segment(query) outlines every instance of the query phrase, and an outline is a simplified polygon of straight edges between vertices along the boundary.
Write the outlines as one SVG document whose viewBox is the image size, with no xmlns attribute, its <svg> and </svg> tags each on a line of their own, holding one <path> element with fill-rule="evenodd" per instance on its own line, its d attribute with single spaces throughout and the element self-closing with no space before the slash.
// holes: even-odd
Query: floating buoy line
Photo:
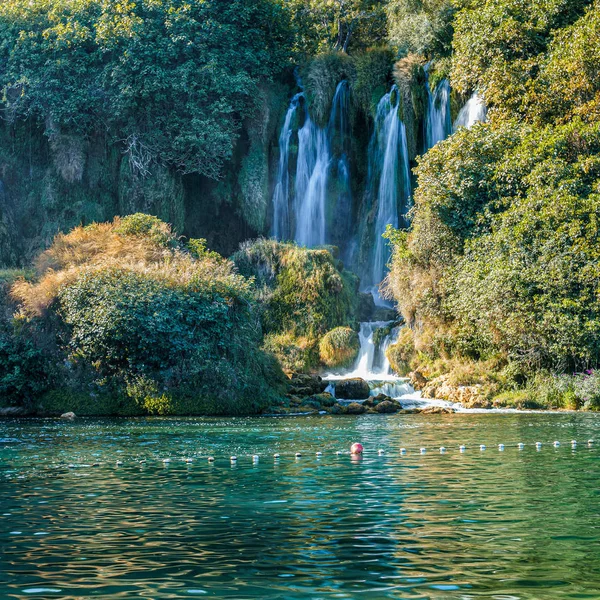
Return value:
<svg viewBox="0 0 600 600">
<path fill-rule="evenodd" d="M 375 454 L 379 457 L 399 455 L 405 458 L 408 454 L 425 455 L 428 449 L 424 447 L 415 448 L 412 452 L 402 446 L 397 452 L 380 448 L 371 452 L 367 451 L 366 454 Z M 354 458 L 361 458 L 365 448 L 360 444 L 353 444 L 350 451 L 336 450 L 334 456 L 350 456 Z M 499 452 L 504 452 L 506 448 L 515 448 L 520 451 L 524 450 L 528 444 L 519 441 L 518 443 L 506 445 L 500 442 L 497 446 Z M 465 454 L 470 450 L 477 450 L 477 445 L 469 446 L 462 444 L 457 447 L 459 454 Z M 254 465 L 258 465 L 261 459 L 259 454 L 244 455 L 244 459 L 248 458 Z M 306 456 L 303 452 L 299 451 L 286 455 L 299 461 Z M 189 466 L 201 457 L 189 457 L 180 459 Z M 539 441 L 529 444 L 539 452 L 543 449 L 544 443 Z M 453 447 L 439 446 L 439 454 L 445 454 L 452 451 Z M 562 446 L 559 439 L 549 443 L 557 450 Z M 210 455 L 203 458 L 210 464 L 215 464 L 215 456 Z M 232 455 L 229 460 L 232 466 L 237 465 L 239 457 Z M 165 467 L 169 466 L 173 460 L 169 457 L 161 459 Z M 318 461 L 326 454 L 322 451 L 316 451 L 314 455 Z M 283 457 L 280 453 L 275 453 L 271 456 L 276 463 Z M 577 440 L 570 440 L 571 450 L 577 449 L 578 445 Z M 479 453 L 486 452 L 487 448 L 486 444 L 479 444 Z M 592 448 L 595 443 L 593 439 L 589 439 L 586 444 L 588 448 Z M 115 466 L 124 466 L 124 460 L 119 459 L 115 461 Z M 146 460 L 135 461 L 143 465 Z M 73 468 L 76 465 L 68 465 Z M 98 466 L 99 462 L 93 465 Z"/>
</svg>

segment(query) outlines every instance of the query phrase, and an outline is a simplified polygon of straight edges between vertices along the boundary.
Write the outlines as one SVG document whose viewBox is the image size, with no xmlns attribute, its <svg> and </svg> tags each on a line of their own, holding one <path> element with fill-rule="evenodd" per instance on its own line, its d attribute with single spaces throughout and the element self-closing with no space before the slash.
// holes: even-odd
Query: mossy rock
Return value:
<svg viewBox="0 0 600 600">
<path fill-rule="evenodd" d="M 324 335 L 319 344 L 319 354 L 321 362 L 328 367 L 350 367 L 355 361 L 358 356 L 360 349 L 360 343 L 358 335 L 354 330 L 348 327 L 337 327 Z"/>
<path fill-rule="evenodd" d="M 324 392 L 325 393 L 316 394 L 306 398 L 302 400 L 302 403 L 306 405 L 310 405 L 316 408 L 330 408 L 336 404 L 336 400 L 330 393 Z"/>
<path fill-rule="evenodd" d="M 386 351 L 386 355 L 394 372 L 400 376 L 406 376 L 411 370 L 411 362 L 414 358 L 416 354 L 414 344 L 414 338 L 412 330 L 406 326 L 399 333 L 397 341 L 389 346 Z"/>
<path fill-rule="evenodd" d="M 366 408 L 361 404 L 359 403 L 353 402 L 344 407 L 344 411 L 343 409 L 344 414 L 350 414 L 355 415 L 362 414 L 366 412 Z"/>
<path fill-rule="evenodd" d="M 335 384 L 335 397 L 350 400 L 364 400 L 370 397 L 370 389 L 368 383 L 362 378 L 355 377 L 338 381 Z"/>
</svg>

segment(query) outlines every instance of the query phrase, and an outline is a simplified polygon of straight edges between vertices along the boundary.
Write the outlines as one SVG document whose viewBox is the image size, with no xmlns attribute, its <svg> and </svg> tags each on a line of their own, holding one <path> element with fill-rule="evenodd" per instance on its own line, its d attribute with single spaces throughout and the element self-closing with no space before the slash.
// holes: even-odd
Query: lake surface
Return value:
<svg viewBox="0 0 600 600">
<path fill-rule="evenodd" d="M 383 415 L 265 419 L 213 419 L 25 420 L 0 422 L 0 598 L 188 598 L 192 597 L 257 598 L 535 599 L 600 598 L 600 414 L 525 414 Z M 353 441 L 365 444 L 363 459 L 354 461 L 346 452 Z M 253 465 L 252 454 L 261 456 Z"/>
</svg>

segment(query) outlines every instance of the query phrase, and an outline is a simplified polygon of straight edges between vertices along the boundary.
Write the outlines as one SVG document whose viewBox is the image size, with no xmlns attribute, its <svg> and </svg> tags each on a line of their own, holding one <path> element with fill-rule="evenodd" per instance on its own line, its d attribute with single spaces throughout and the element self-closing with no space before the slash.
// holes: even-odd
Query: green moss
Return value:
<svg viewBox="0 0 600 600">
<path fill-rule="evenodd" d="M 397 341 L 389 346 L 386 351 L 386 355 L 394 372 L 400 376 L 405 376 L 411 371 L 412 363 L 416 355 L 414 344 L 414 338 L 412 330 L 407 327 L 403 327 L 399 333 Z"/>
<path fill-rule="evenodd" d="M 327 124 L 333 99 L 337 85 L 343 79 L 355 79 L 355 69 L 353 61 L 345 52 L 330 52 L 315 56 L 304 69 L 302 73 L 302 79 L 308 104 L 308 108 L 311 116 L 318 125 L 323 127 Z"/>
<path fill-rule="evenodd" d="M 334 253 L 326 248 L 309 249 L 290 243 L 283 243 L 272 240 L 261 239 L 245 243 L 232 258 L 241 273 L 256 280 L 258 297 L 262 304 L 262 321 L 266 333 L 291 333 L 297 336 L 319 337 L 337 326 L 351 326 L 355 324 L 358 299 L 358 279 L 350 272 L 343 270 L 343 265 L 334 257 Z"/>
<path fill-rule="evenodd" d="M 387 92 L 391 78 L 394 55 L 391 49 L 383 47 L 371 49 L 352 56 L 354 63 L 354 78 L 351 84 L 354 105 L 374 119 L 377 105 L 382 96 Z"/>
<path fill-rule="evenodd" d="M 358 355 L 360 348 L 360 344 L 358 334 L 352 329 L 348 327 L 338 327 L 325 334 L 319 343 L 319 354 L 321 362 L 328 367 L 350 367 L 355 361 Z"/>
</svg>

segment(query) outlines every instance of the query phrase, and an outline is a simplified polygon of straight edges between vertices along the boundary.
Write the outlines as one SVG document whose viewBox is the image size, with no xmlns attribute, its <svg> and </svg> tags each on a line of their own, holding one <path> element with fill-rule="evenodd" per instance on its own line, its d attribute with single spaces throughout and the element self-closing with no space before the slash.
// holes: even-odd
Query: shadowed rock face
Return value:
<svg viewBox="0 0 600 600">
<path fill-rule="evenodd" d="M 335 395 L 338 399 L 361 400 L 367 399 L 370 395 L 370 391 L 368 383 L 363 379 L 358 377 L 349 379 L 337 381 L 335 385 Z"/>
</svg>

